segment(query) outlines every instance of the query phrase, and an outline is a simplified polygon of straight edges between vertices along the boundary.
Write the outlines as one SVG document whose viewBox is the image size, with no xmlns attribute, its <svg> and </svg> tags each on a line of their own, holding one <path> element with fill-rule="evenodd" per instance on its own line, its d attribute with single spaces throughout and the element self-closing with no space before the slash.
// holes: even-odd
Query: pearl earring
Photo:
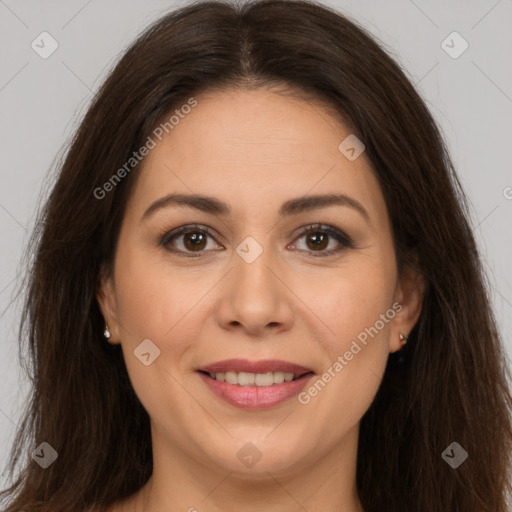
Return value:
<svg viewBox="0 0 512 512">
<path fill-rule="evenodd" d="M 399 335 L 401 347 L 400 346 L 400 351 L 407 342 L 408 338 L 408 336 L 407 335 L 403 335 L 401 332 Z"/>
<path fill-rule="evenodd" d="M 104 336 L 107 340 L 111 337 L 111 334 L 109 330 L 108 325 L 105 325 Z"/>
</svg>

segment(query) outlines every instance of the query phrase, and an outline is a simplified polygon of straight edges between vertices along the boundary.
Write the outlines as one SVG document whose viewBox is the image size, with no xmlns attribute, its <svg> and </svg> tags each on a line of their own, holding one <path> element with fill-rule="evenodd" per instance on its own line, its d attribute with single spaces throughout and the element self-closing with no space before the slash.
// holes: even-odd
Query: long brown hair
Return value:
<svg viewBox="0 0 512 512">
<path fill-rule="evenodd" d="M 198 2 L 167 14 L 146 30 L 124 54 L 99 90 L 72 141 L 34 232 L 25 306 L 20 326 L 20 342 L 26 346 L 34 389 L 12 451 L 9 472 L 13 485 L 1 494 L 10 500 L 5 512 L 101 510 L 139 490 L 152 474 L 152 455 L 149 417 L 133 391 L 120 351 L 103 340 L 104 323 L 95 298 L 101 265 L 111 268 L 124 208 L 138 170 L 136 166 L 104 194 L 94 194 L 126 163 L 164 117 L 199 92 L 218 87 L 262 87 L 283 84 L 325 101 L 349 123 L 362 141 L 385 196 L 399 264 L 413 266 L 427 281 L 422 313 L 405 346 L 403 363 L 392 353 L 376 398 L 361 421 L 356 481 L 365 512 L 458 512 L 505 512 L 511 487 L 512 409 L 509 369 L 489 300 L 489 290 L 469 222 L 467 202 L 441 136 L 429 111 L 399 66 L 364 29 L 341 14 L 313 2 L 269 0 L 234 5 L 223 2 Z M 58 452 L 58 461 L 43 470 L 29 455 L 44 441 Z M 454 470 L 441 455 L 455 441 L 468 452 L 468 459 Z"/>
</svg>

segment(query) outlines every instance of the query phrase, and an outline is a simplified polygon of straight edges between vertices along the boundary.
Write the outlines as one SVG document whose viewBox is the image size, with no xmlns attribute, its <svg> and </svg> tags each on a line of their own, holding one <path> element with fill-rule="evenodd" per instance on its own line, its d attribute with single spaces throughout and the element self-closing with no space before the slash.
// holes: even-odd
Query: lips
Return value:
<svg viewBox="0 0 512 512">
<path fill-rule="evenodd" d="M 298 364 L 277 360 L 252 361 L 239 359 L 231 359 L 204 366 L 197 370 L 202 380 L 213 393 L 225 401 L 240 408 L 251 409 L 264 409 L 275 406 L 298 394 L 304 387 L 306 383 L 315 373 L 310 369 Z"/>
<path fill-rule="evenodd" d="M 292 373 L 297 376 L 301 376 L 312 371 L 311 369 L 297 364 L 280 360 L 269 360 L 251 361 L 243 359 L 230 359 L 228 360 L 220 361 L 200 368 L 197 370 L 209 373 L 234 372 L 244 372 L 257 374 L 261 374 L 271 372 L 275 372 Z"/>
</svg>

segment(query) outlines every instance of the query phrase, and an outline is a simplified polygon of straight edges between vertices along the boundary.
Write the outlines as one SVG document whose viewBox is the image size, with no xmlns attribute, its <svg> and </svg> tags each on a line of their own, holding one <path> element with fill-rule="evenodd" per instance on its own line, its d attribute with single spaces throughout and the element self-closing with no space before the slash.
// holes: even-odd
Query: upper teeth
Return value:
<svg viewBox="0 0 512 512">
<path fill-rule="evenodd" d="M 293 380 L 298 376 L 294 374 L 278 371 L 277 372 L 257 373 L 239 372 L 230 371 L 226 372 L 209 373 L 210 377 L 219 381 L 242 386 L 261 386 L 259 387 L 271 386 L 275 384 L 280 384 L 286 381 L 288 382 Z"/>
</svg>

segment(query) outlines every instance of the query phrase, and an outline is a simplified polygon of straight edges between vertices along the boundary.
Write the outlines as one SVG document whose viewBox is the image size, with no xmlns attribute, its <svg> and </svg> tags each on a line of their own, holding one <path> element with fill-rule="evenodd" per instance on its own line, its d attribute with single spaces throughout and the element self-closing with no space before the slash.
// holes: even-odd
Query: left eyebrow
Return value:
<svg viewBox="0 0 512 512">
<path fill-rule="evenodd" d="M 316 195 L 290 199 L 282 204 L 279 211 L 279 216 L 287 216 L 296 215 L 307 211 L 311 211 L 335 205 L 349 207 L 360 213 L 368 223 L 371 223 L 369 215 L 365 208 L 355 199 L 343 194 L 327 194 L 325 195 Z M 144 213 L 141 219 L 142 220 L 152 215 L 159 209 L 175 205 L 189 207 L 207 213 L 221 216 L 225 216 L 231 213 L 231 209 L 228 204 L 214 197 L 197 194 L 169 194 L 152 203 Z"/>
<path fill-rule="evenodd" d="M 368 213 L 361 203 L 354 199 L 344 194 L 329 194 L 325 195 L 318 195 L 306 196 L 289 200 L 283 203 L 279 211 L 280 216 L 288 216 L 301 213 L 306 211 L 310 211 L 327 207 L 334 205 L 350 207 L 360 213 L 369 224 L 370 222 L 370 218 Z"/>
</svg>

